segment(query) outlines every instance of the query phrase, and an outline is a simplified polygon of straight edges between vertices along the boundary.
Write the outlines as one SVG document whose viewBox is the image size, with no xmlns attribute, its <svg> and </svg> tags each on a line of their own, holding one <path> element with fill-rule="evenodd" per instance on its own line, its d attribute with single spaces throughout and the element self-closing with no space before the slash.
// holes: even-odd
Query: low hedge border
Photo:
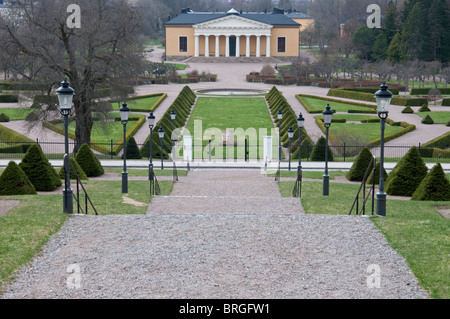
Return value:
<svg viewBox="0 0 450 319">
<path fill-rule="evenodd" d="M 7 95 L 0 95 L 0 103 L 17 103 L 19 100 L 17 95 L 5 94 Z"/>
<path fill-rule="evenodd" d="M 344 90 L 358 92 L 375 94 L 379 89 L 379 88 L 360 87 L 355 87 L 357 88 L 341 88 L 341 90 Z M 391 91 L 393 95 L 399 95 L 399 88 L 389 88 L 389 91 Z"/>
<path fill-rule="evenodd" d="M 330 89 L 327 95 L 332 96 L 351 99 L 366 101 L 371 102 L 376 102 L 375 98 L 373 94 L 369 93 L 350 91 L 342 89 Z M 404 106 L 420 106 L 424 104 L 428 104 L 428 100 L 425 98 L 406 98 L 395 96 L 392 99 L 391 104 L 395 105 Z"/>
<path fill-rule="evenodd" d="M 400 126 L 404 128 L 403 130 L 390 134 L 385 136 L 385 142 L 392 140 L 414 130 L 415 130 L 416 126 L 405 122 L 395 122 L 389 118 L 386 119 L 386 123 L 393 126 Z M 315 120 L 317 125 L 321 129 L 324 134 L 327 131 L 321 118 L 317 117 Z M 365 146 L 369 147 L 378 146 L 381 142 L 381 137 L 368 142 Z M 338 138 L 329 131 L 329 140 L 333 143 L 339 144 L 342 142 L 337 139 Z M 361 122 L 365 121 L 368 120 L 362 120 Z M 368 121 L 372 122 L 371 120 Z"/>
<path fill-rule="evenodd" d="M 0 141 L 4 143 L 11 143 L 13 146 L 8 147 L 0 149 L 0 153 L 25 153 L 31 145 L 35 143 L 35 141 L 17 132 L 2 125 L 0 125 L 0 137 L 1 137 Z"/>
<path fill-rule="evenodd" d="M 442 102 L 442 106 L 450 106 L 450 98 L 444 98 Z"/>
<path fill-rule="evenodd" d="M 376 114 L 376 105 L 372 105 L 363 103 L 349 101 L 345 101 L 337 99 L 325 97 L 311 95 L 303 94 L 297 94 L 296 97 L 299 102 L 303 105 L 308 112 L 312 114 L 317 113 L 321 113 L 324 111 L 322 110 L 311 110 L 307 104 L 302 98 L 303 97 L 315 98 L 318 99 L 326 101 L 342 103 L 364 107 L 370 108 L 366 111 L 367 110 L 348 110 L 348 113 L 365 113 Z"/>
<path fill-rule="evenodd" d="M 428 95 L 430 90 L 435 88 L 412 88 L 410 92 L 410 95 Z M 450 88 L 438 88 L 438 89 L 441 93 L 442 94 L 450 94 Z"/>
<path fill-rule="evenodd" d="M 91 141 L 90 147 L 95 150 L 103 154 L 108 155 L 116 155 L 122 150 L 123 146 L 123 137 L 117 141 L 114 145 L 112 149 L 108 148 L 96 141 Z M 137 122 L 127 131 L 126 136 L 127 140 L 135 135 L 137 131 L 141 128 L 146 121 L 146 116 L 136 118 L 130 117 L 129 120 L 137 120 Z M 64 128 L 60 127 L 56 125 L 62 122 L 61 120 L 53 120 L 51 121 L 44 121 L 43 126 L 47 128 L 60 134 L 64 135 Z M 69 138 L 75 140 L 76 138 L 75 134 L 69 131 L 68 133 Z M 120 118 L 115 118 L 114 121 L 120 121 Z"/>
<path fill-rule="evenodd" d="M 128 99 L 129 100 L 135 100 L 152 97 L 159 96 L 161 97 L 150 107 L 150 109 L 145 109 L 133 108 L 132 111 L 135 112 L 146 112 L 155 111 L 160 104 L 166 99 L 168 95 L 165 93 L 153 93 L 155 94 L 151 94 L 133 97 Z M 122 101 L 116 100 L 112 100 L 109 102 L 114 103 L 120 102 Z"/>
</svg>

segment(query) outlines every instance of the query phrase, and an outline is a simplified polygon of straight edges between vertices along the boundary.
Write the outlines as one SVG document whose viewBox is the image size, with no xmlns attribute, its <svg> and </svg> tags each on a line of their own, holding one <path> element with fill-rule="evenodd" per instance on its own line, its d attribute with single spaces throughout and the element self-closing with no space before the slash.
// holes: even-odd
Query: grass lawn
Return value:
<svg viewBox="0 0 450 319">
<path fill-rule="evenodd" d="M 208 140 L 211 138 L 213 144 L 216 138 L 222 140 L 222 133 L 229 129 L 235 130 L 240 129 L 244 131 L 252 132 L 256 133 L 253 138 L 249 137 L 250 154 L 255 153 L 259 154 L 259 148 L 255 151 L 254 147 L 262 144 L 263 137 L 260 133 L 259 129 L 267 129 L 262 135 L 271 135 L 271 131 L 274 127 L 271 117 L 263 97 L 239 97 L 235 98 L 227 97 L 200 97 L 195 106 L 186 127 L 189 132 L 194 136 L 194 145 L 201 145 L 204 147 L 208 144 Z M 195 132 L 196 127 L 194 127 L 194 121 L 202 121 L 203 140 L 201 140 Z M 224 158 L 227 147 L 223 147 L 223 155 L 218 154 L 216 158 Z M 228 151 L 234 152 L 235 158 L 238 152 L 233 146 Z M 194 147 L 194 154 L 198 154 L 200 151 L 198 147 Z M 278 151 L 274 148 L 274 157 Z M 273 141 L 273 145 L 277 145 L 277 141 Z M 216 155 L 213 148 L 212 156 Z M 201 153 L 205 155 L 206 150 Z"/>
<path fill-rule="evenodd" d="M 372 108 L 355 105 L 348 104 L 344 103 L 328 101 L 323 100 L 309 97 L 307 97 L 301 96 L 302 100 L 307 104 L 312 111 L 312 112 L 320 110 L 321 112 L 325 110 L 326 105 L 329 103 L 332 110 L 336 112 L 348 112 L 349 110 L 353 110 L 368 111 L 373 110 Z"/>
<path fill-rule="evenodd" d="M 127 100 L 127 104 L 128 108 L 130 108 L 131 112 L 133 112 L 133 110 L 145 110 L 150 111 L 150 110 L 161 97 L 160 95 L 157 96 L 141 98 L 138 98 Z M 118 103 L 112 103 L 113 109 L 117 111 L 122 105 L 120 102 L 120 107 Z"/>
<path fill-rule="evenodd" d="M 449 259 L 448 249 L 449 245 L 450 221 L 439 214 L 434 206 L 449 205 L 449 202 L 432 202 L 393 200 L 387 199 L 387 216 L 383 218 L 371 218 L 375 225 L 385 236 L 390 244 L 398 253 L 404 257 L 422 286 L 430 291 L 432 297 L 446 299 L 450 298 L 449 288 L 450 284 Z M 302 204 L 307 214 L 348 214 L 357 191 L 359 185 L 330 183 L 330 196 L 326 197 L 322 196 L 322 182 L 304 182 L 302 189 Z M 294 185 L 293 181 L 279 182 L 280 190 L 283 196 L 287 197 L 291 196 Z"/>
<path fill-rule="evenodd" d="M 362 124 L 354 123 L 332 123 L 330 129 L 330 133 L 337 137 L 341 139 L 351 136 L 358 136 L 360 140 L 358 144 L 363 145 L 367 143 L 380 137 L 380 123 L 360 123 Z M 395 132 L 405 129 L 399 126 L 394 126 L 386 125 L 385 130 L 385 136 Z M 342 144 L 343 142 L 346 140 L 342 140 Z"/>
<path fill-rule="evenodd" d="M 32 259 L 53 234 L 57 232 L 68 218 L 66 214 L 62 213 L 62 193 L 57 195 L 2 196 L 0 199 L 13 199 L 20 200 L 20 204 L 11 210 L 7 215 L 0 218 L 0 294 L 4 287 L 5 283 L 12 279 L 13 272 Z M 121 191 L 121 181 L 90 181 L 84 183 L 91 198 L 97 210 L 100 215 L 113 214 L 145 214 L 148 205 L 140 206 L 124 203 Z M 138 202 L 146 204 L 150 202 L 148 181 L 129 181 L 129 190 L 128 197 Z M 162 195 L 169 195 L 173 187 L 173 181 L 159 181 Z M 94 212 L 90 208 L 90 215 Z M 76 213 L 76 205 L 73 209 Z"/>
<path fill-rule="evenodd" d="M 128 175 L 129 176 L 148 176 L 149 172 L 148 173 L 148 169 L 127 169 Z M 155 169 L 154 172 L 157 177 L 160 176 L 172 176 L 173 172 L 172 170 L 172 166 L 169 164 L 166 169 L 162 170 L 158 169 Z M 105 168 L 105 172 L 112 173 L 117 173 L 118 178 L 121 174 L 123 170 L 122 168 Z M 189 175 L 187 170 L 183 170 L 177 169 L 177 172 L 178 176 L 185 176 Z"/>
<path fill-rule="evenodd" d="M 348 121 L 346 122 L 353 121 L 358 121 L 372 119 L 378 119 L 378 117 L 376 116 L 361 114 L 334 114 L 332 118 L 335 119 L 344 119 Z M 319 115 L 317 116 L 314 117 L 317 118 L 323 119 L 323 115 Z M 334 124 L 335 123 L 331 124 L 334 125 Z"/>
<path fill-rule="evenodd" d="M 2 113 L 8 116 L 10 120 L 10 121 L 17 120 L 23 120 L 27 117 L 29 113 L 33 112 L 33 110 L 28 108 L 0 108 L 0 114 Z"/>
<path fill-rule="evenodd" d="M 449 120 L 450 122 L 450 110 L 448 111 L 441 111 L 421 112 L 415 113 L 423 118 L 425 118 L 427 114 L 428 115 L 432 118 L 436 125 L 437 124 L 446 124 Z"/>
</svg>

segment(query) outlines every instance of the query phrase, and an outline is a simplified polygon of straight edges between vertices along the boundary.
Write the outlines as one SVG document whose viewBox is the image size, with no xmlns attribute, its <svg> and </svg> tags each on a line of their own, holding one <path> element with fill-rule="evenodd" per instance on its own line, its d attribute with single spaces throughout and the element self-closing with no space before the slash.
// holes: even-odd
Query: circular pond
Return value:
<svg viewBox="0 0 450 319">
<path fill-rule="evenodd" d="M 197 90 L 196 93 L 201 94 L 209 95 L 224 96 L 238 96 L 259 95 L 264 95 L 268 93 L 268 90 L 254 89 L 200 89 L 202 90 Z"/>
</svg>

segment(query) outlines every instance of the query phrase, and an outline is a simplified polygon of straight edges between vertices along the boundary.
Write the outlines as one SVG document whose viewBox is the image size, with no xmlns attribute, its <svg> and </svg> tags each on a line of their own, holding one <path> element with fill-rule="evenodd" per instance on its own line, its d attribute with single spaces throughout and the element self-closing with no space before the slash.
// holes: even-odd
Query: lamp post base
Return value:
<svg viewBox="0 0 450 319">
<path fill-rule="evenodd" d="M 385 217 L 386 215 L 386 193 L 384 192 L 378 192 L 376 195 L 376 204 L 377 202 L 376 209 L 376 215 L 378 216 Z"/>
<path fill-rule="evenodd" d="M 128 173 L 126 172 L 122 172 L 122 193 L 128 193 Z"/>
<path fill-rule="evenodd" d="M 328 196 L 329 194 L 329 175 L 323 175 L 323 196 Z"/>
<path fill-rule="evenodd" d="M 63 212 L 65 213 L 72 214 L 73 212 L 73 190 L 69 188 L 70 189 L 63 189 Z"/>
</svg>

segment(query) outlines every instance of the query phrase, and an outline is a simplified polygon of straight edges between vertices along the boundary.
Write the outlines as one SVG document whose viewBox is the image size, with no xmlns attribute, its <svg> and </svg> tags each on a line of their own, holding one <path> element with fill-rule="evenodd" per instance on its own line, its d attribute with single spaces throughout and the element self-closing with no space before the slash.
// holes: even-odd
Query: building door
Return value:
<svg viewBox="0 0 450 319">
<path fill-rule="evenodd" d="M 229 39 L 230 43 L 229 42 L 230 47 L 229 45 L 229 51 L 230 49 L 229 55 L 232 57 L 236 56 L 236 38 L 235 36 L 231 36 Z"/>
</svg>

